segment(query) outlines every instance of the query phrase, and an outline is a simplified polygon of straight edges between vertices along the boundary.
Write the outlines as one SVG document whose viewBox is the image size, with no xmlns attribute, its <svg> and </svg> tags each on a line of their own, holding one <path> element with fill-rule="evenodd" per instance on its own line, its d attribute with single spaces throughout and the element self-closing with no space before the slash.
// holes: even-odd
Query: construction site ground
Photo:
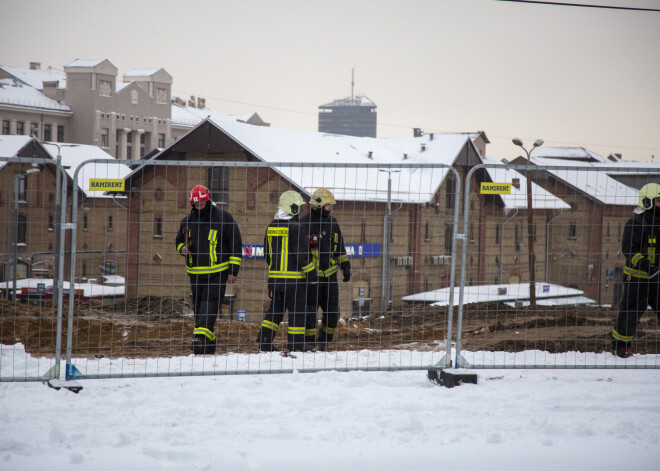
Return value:
<svg viewBox="0 0 660 471">
<path fill-rule="evenodd" d="M 463 313 L 461 347 L 467 351 L 512 351 L 539 350 L 553 353 L 574 351 L 585 352 L 608 352 L 611 347 L 611 334 L 617 311 L 611 307 L 570 306 L 560 307 L 513 308 L 500 303 L 465 304 Z M 104 305 L 97 302 L 82 302 L 74 306 L 72 337 L 72 355 L 76 357 L 99 358 L 119 358 L 170 357 L 190 354 L 190 344 L 194 322 L 190 306 L 184 301 L 156 298 L 140 298 Z M 448 308 L 414 304 L 360 318 L 342 318 L 330 350 L 399 349 L 422 351 L 444 351 L 448 322 Z M 31 356 L 53 357 L 56 343 L 57 310 L 49 306 L 16 305 L 3 298 L 0 302 L 0 344 L 11 345 L 21 342 Z M 216 324 L 218 353 L 257 353 L 256 339 L 261 323 L 219 319 Z M 631 349 L 636 353 L 656 354 L 660 348 L 660 327 L 655 313 L 649 310 L 642 318 Z M 62 346 L 66 347 L 68 303 L 63 305 Z M 284 350 L 286 323 L 282 323 L 275 345 Z M 452 339 L 456 340 L 457 310 L 455 307 Z"/>
</svg>

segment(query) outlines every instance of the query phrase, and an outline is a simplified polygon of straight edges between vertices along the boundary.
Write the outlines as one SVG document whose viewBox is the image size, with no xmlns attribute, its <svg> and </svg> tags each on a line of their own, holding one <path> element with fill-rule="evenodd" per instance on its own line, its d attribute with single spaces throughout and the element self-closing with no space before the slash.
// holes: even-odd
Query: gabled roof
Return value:
<svg viewBox="0 0 660 471">
<path fill-rule="evenodd" d="M 108 59 L 98 60 L 81 60 L 77 59 L 64 66 L 65 72 L 89 72 L 93 71 L 99 73 L 111 75 L 116 75 L 118 70 Z"/>
<path fill-rule="evenodd" d="M 607 162 L 603 163 L 586 162 L 578 160 L 573 160 L 542 158 L 532 157 L 531 162 L 538 166 L 554 166 L 569 167 L 565 170 L 557 170 L 551 169 L 547 171 L 561 181 L 601 203 L 606 205 L 621 206 L 637 206 L 638 190 L 622 183 L 609 175 L 606 169 L 618 166 L 624 169 L 630 167 L 646 168 L 648 173 L 648 164 L 638 165 L 634 162 L 618 163 Z M 660 174 L 660 166 L 656 165 L 655 169 L 659 171 L 656 175 Z"/>
<path fill-rule="evenodd" d="M 387 201 L 388 178 L 391 174 L 391 193 L 393 202 L 422 203 L 430 202 L 449 171 L 446 167 L 426 168 L 413 167 L 409 164 L 443 164 L 451 167 L 463 151 L 478 155 L 468 134 L 435 134 L 432 140 L 429 136 L 413 138 L 381 139 L 330 134 L 251 125 L 239 122 L 230 117 L 215 116 L 207 119 L 155 157 L 162 158 L 172 152 L 180 152 L 189 141 L 193 144 L 198 137 L 196 131 L 205 127 L 204 136 L 214 130 L 227 136 L 258 159 L 273 164 L 277 171 L 301 190 L 309 194 L 319 187 L 332 189 L 336 200 L 365 201 Z M 383 165 L 402 165 L 389 172 Z"/>
<path fill-rule="evenodd" d="M 30 157 L 47 158 L 48 152 L 37 139 L 31 136 L 19 135 L 0 135 L 0 157 L 5 157 L 9 158 L 18 157 Z M 8 161 L 0 161 L 0 169 L 7 165 Z"/>
<path fill-rule="evenodd" d="M 172 76 L 162 68 L 157 69 L 134 69 L 124 75 L 124 81 L 129 81 L 134 80 L 139 81 L 143 81 L 148 78 L 152 80 L 152 81 L 170 84 L 172 84 L 173 80 Z"/>
<path fill-rule="evenodd" d="M 575 161 L 590 162 L 607 162 L 608 159 L 582 147 L 541 147 L 534 156 L 538 159 L 546 158 Z"/>
</svg>

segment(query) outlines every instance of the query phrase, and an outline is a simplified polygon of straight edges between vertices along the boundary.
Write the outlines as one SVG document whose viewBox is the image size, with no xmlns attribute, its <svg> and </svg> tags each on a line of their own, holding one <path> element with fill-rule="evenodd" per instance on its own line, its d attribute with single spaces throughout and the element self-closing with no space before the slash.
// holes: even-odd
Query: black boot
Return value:
<svg viewBox="0 0 660 471">
<path fill-rule="evenodd" d="M 612 343 L 612 354 L 617 356 L 621 358 L 628 358 L 632 356 L 632 352 L 630 350 L 630 342 L 624 342 L 613 338 Z"/>
<path fill-rule="evenodd" d="M 256 341 L 258 345 L 259 352 L 275 352 L 280 350 L 273 345 L 273 330 L 262 327 L 259 333 Z"/>
</svg>

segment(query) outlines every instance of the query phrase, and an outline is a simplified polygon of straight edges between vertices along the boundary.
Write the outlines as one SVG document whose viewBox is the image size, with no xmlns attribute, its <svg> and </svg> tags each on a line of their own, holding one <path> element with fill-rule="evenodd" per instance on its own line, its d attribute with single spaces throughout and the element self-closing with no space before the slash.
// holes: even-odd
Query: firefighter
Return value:
<svg viewBox="0 0 660 471">
<path fill-rule="evenodd" d="M 305 332 L 307 343 L 315 343 L 317 348 L 322 351 L 327 349 L 327 344 L 333 340 L 340 316 L 338 278 L 337 272 L 341 269 L 344 283 L 351 280 L 351 268 L 338 222 L 330 213 L 336 201 L 333 195 L 329 190 L 322 188 L 315 191 L 310 200 L 310 212 L 301 219 L 301 223 L 307 232 L 314 263 L 319 277 L 319 283 L 308 290 L 308 312 L 313 313 L 308 318 Z M 322 324 L 316 337 L 317 315 L 319 306 L 322 310 Z"/>
<path fill-rule="evenodd" d="M 216 336 L 214 330 L 216 320 L 221 308 L 221 302 L 224 297 L 227 283 L 234 283 L 241 265 L 242 241 L 238 226 L 230 213 L 218 208 L 211 199 L 209 190 L 201 185 L 197 185 L 190 191 L 189 200 L 192 207 L 190 213 L 181 222 L 176 238 L 176 250 L 186 259 L 186 267 L 190 280 L 194 305 L 195 325 L 193 333 L 192 349 L 195 354 L 213 354 L 216 350 Z"/>
<path fill-rule="evenodd" d="M 660 296 L 660 275 L 658 277 L 660 261 L 658 255 L 660 248 L 660 184 L 650 183 L 643 186 L 639 193 L 638 204 L 633 216 L 625 225 L 622 240 L 622 251 L 626 259 L 624 270 L 624 292 L 615 326 L 612 333 L 612 350 L 613 354 L 623 358 L 631 356 L 630 344 L 636 332 L 638 321 L 649 306 L 653 309 L 660 320 L 659 302 Z"/>
<path fill-rule="evenodd" d="M 289 351 L 305 351 L 305 334 L 307 285 L 319 281 L 308 250 L 306 235 L 301 229 L 298 216 L 305 202 L 300 194 L 294 191 L 286 191 L 280 197 L 276 214 L 267 229 L 264 241 L 264 253 L 268 269 L 268 291 L 271 302 L 261 326 L 257 341 L 261 352 L 278 351 L 273 345 L 273 339 L 283 319 L 285 310 L 288 310 L 288 321 L 287 344 Z"/>
</svg>

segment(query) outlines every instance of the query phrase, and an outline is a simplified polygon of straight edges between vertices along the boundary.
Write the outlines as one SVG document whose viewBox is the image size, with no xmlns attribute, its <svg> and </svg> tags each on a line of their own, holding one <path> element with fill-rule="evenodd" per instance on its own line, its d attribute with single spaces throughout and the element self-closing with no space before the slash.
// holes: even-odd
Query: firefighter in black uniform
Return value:
<svg viewBox="0 0 660 471">
<path fill-rule="evenodd" d="M 214 354 L 216 349 L 215 323 L 221 308 L 221 302 L 224 297 L 227 283 L 234 283 L 240 269 L 242 250 L 242 241 L 239 229 L 231 214 L 215 206 L 206 187 L 198 185 L 191 190 L 189 200 L 192 206 L 190 214 L 182 220 L 176 238 L 176 251 L 186 257 L 186 266 L 191 285 L 194 305 L 195 323 L 192 346 L 194 354 Z"/>
<path fill-rule="evenodd" d="M 260 351 L 268 352 L 278 350 L 273 345 L 273 339 L 283 319 L 285 310 L 288 310 L 288 321 L 287 344 L 289 351 L 305 351 L 306 302 L 308 285 L 317 282 L 318 277 L 309 253 L 306 234 L 301 228 L 298 218 L 301 208 L 305 204 L 301 195 L 294 191 L 286 191 L 280 196 L 277 213 L 268 227 L 264 240 L 264 253 L 268 269 L 268 291 L 271 302 L 261 326 L 257 341 Z"/>
<path fill-rule="evenodd" d="M 649 306 L 653 309 L 660 320 L 659 302 L 660 298 L 659 254 L 660 248 L 660 184 L 650 183 L 640 189 L 638 206 L 632 218 L 625 224 L 622 241 L 622 251 L 626 259 L 624 270 L 624 292 L 615 326 L 612 333 L 612 350 L 613 354 L 623 358 L 631 356 L 630 344 L 636 332 L 638 321 Z"/>
<path fill-rule="evenodd" d="M 350 281 L 351 275 L 351 269 L 338 221 L 330 214 L 336 201 L 333 195 L 329 190 L 322 188 L 315 191 L 310 200 L 310 212 L 301 219 L 301 224 L 307 232 L 315 266 L 319 277 L 319 282 L 308 290 L 308 311 L 313 315 L 309 315 L 305 331 L 307 344 L 314 342 L 319 350 L 327 350 L 327 344 L 333 340 L 340 316 L 338 283 L 337 272 L 341 268 L 344 282 Z M 317 314 L 319 306 L 322 310 L 322 324 L 316 337 Z"/>
</svg>

